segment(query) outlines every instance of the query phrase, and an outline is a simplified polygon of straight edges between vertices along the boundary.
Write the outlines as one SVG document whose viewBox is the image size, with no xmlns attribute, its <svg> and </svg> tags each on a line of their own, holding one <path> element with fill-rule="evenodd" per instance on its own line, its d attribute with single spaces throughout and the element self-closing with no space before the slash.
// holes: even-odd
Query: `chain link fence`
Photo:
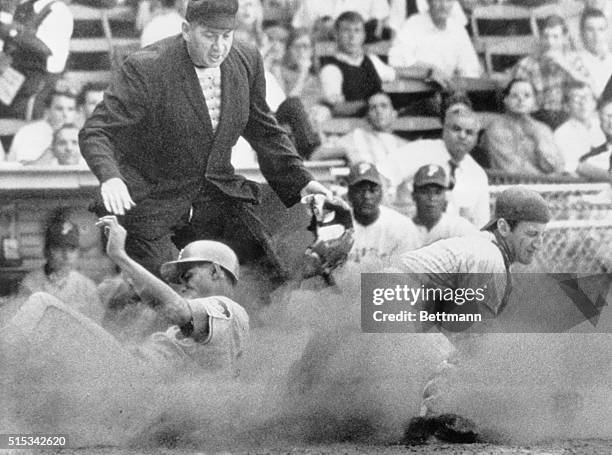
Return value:
<svg viewBox="0 0 612 455">
<path fill-rule="evenodd" d="M 583 183 L 579 184 L 538 184 L 526 186 L 539 192 L 547 201 L 553 217 L 544 236 L 544 245 L 531 265 L 519 271 L 573 272 L 586 273 L 603 273 L 612 272 L 612 189 L 608 183 Z M 491 186 L 491 197 L 492 211 L 498 194 L 509 186 L 503 185 Z"/>
</svg>

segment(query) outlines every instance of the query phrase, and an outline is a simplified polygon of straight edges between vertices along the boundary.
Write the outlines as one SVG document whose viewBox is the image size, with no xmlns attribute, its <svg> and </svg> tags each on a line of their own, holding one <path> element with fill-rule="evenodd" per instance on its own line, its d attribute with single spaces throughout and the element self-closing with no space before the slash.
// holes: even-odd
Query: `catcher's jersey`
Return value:
<svg viewBox="0 0 612 455">
<path fill-rule="evenodd" d="M 482 232 L 471 236 L 459 237 L 441 240 L 420 249 L 406 253 L 401 258 L 401 271 L 405 273 L 415 273 L 422 274 L 419 279 L 426 281 L 424 285 L 448 288 L 488 288 L 488 296 L 496 296 L 492 299 L 486 299 L 484 303 L 494 314 L 498 313 L 504 297 L 508 283 L 507 270 L 501 250 L 497 245 L 493 243 L 494 235 L 488 232 Z"/>
<path fill-rule="evenodd" d="M 159 332 L 154 334 L 141 346 L 136 350 L 138 354 L 159 367 L 166 367 L 178 364 L 194 364 L 206 372 L 227 374 L 236 377 L 239 373 L 238 361 L 242 353 L 249 330 L 249 318 L 243 307 L 229 298 L 221 296 L 203 298 L 188 300 L 193 316 L 193 334 L 189 337 L 185 337 L 178 326 L 172 326 L 165 332 Z"/>
<path fill-rule="evenodd" d="M 442 239 L 474 235 L 477 235 L 479 231 L 476 227 L 465 218 L 447 213 L 443 213 L 439 221 L 429 231 L 425 226 L 414 223 L 418 232 L 418 241 L 421 246 L 425 246 Z"/>
</svg>

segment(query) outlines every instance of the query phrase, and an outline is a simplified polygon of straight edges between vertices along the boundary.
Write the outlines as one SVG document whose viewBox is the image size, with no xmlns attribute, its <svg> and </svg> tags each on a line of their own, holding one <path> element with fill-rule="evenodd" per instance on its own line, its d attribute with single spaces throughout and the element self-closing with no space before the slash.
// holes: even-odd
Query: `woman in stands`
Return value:
<svg viewBox="0 0 612 455">
<path fill-rule="evenodd" d="M 311 35 L 307 29 L 296 29 L 291 31 L 287 43 L 287 50 L 283 64 L 282 71 L 282 82 L 287 96 L 292 96 L 299 97 L 305 105 L 314 103 L 321 99 L 321 90 L 317 75 L 318 67 L 314 54 L 314 46 Z"/>
<path fill-rule="evenodd" d="M 525 79 L 513 79 L 506 87 L 503 92 L 503 101 L 505 112 L 495 119 L 486 127 L 482 137 L 482 147 L 488 152 L 491 168 L 512 173 L 517 173 L 529 175 L 541 175 L 559 172 L 563 172 L 563 160 L 555 145 L 552 130 L 545 124 L 536 120 L 530 115 L 538 109 L 535 90 L 531 82 Z"/>
<path fill-rule="evenodd" d="M 255 43 L 258 47 L 262 45 L 263 35 L 263 8 L 261 0 L 239 0 L 239 8 L 236 17 L 236 27 L 234 33 L 234 38 L 241 41 Z"/>
<path fill-rule="evenodd" d="M 540 49 L 519 61 L 513 70 L 512 77 L 529 80 L 532 84 L 540 103 L 539 110 L 535 113 L 535 117 L 555 129 L 567 119 L 568 115 L 564 105 L 567 94 L 564 89 L 569 83 L 578 81 L 591 84 L 591 77 L 575 48 L 570 36 L 566 22 L 561 16 L 551 15 L 546 18 L 541 28 Z"/>
</svg>

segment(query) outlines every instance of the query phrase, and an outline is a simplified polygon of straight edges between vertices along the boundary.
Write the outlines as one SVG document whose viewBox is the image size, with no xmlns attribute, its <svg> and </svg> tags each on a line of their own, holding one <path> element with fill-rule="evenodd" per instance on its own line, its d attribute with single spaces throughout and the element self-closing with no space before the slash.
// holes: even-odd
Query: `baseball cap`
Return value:
<svg viewBox="0 0 612 455">
<path fill-rule="evenodd" d="M 52 213 L 45 230 L 45 249 L 57 248 L 78 249 L 80 236 L 78 226 L 69 219 L 70 210 L 66 208 L 59 208 Z"/>
<path fill-rule="evenodd" d="M 551 215 L 548 205 L 542 196 L 537 192 L 522 186 L 514 186 L 503 191 L 498 197 L 496 201 L 494 218 L 485 225 L 481 230 L 491 230 L 500 218 L 508 220 L 547 223 L 550 221 Z"/>
<path fill-rule="evenodd" d="M 413 180 L 413 184 L 414 188 L 422 187 L 430 184 L 434 184 L 440 186 L 444 188 L 448 188 L 448 183 L 444 169 L 440 166 L 435 164 L 430 164 L 420 167 L 417 171 Z"/>
<path fill-rule="evenodd" d="M 238 0 L 189 0 L 186 11 L 185 17 L 188 22 L 195 22 L 211 28 L 226 29 L 234 29 L 236 25 L 236 16 L 238 9 Z"/>
<path fill-rule="evenodd" d="M 347 182 L 349 186 L 353 186 L 360 182 L 364 181 L 368 181 L 382 186 L 382 179 L 379 173 L 374 164 L 366 162 L 361 162 L 354 165 L 350 168 L 349 174 L 347 178 Z"/>
</svg>

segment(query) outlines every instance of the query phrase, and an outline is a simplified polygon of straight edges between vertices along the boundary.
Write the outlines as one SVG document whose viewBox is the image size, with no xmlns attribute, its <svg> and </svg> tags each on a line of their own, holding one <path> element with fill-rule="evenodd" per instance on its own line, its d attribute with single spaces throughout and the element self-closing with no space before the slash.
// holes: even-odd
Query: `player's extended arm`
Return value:
<svg viewBox="0 0 612 455">
<path fill-rule="evenodd" d="M 96 225 L 104 227 L 108 236 L 107 251 L 109 258 L 132 278 L 136 292 L 142 296 L 146 295 L 145 301 L 151 301 L 156 303 L 154 309 L 159 312 L 174 324 L 182 326 L 192 321 L 193 317 L 188 302 L 168 285 L 152 274 L 128 256 L 124 248 L 127 232 L 118 222 L 116 216 L 106 216 L 99 219 Z"/>
</svg>

